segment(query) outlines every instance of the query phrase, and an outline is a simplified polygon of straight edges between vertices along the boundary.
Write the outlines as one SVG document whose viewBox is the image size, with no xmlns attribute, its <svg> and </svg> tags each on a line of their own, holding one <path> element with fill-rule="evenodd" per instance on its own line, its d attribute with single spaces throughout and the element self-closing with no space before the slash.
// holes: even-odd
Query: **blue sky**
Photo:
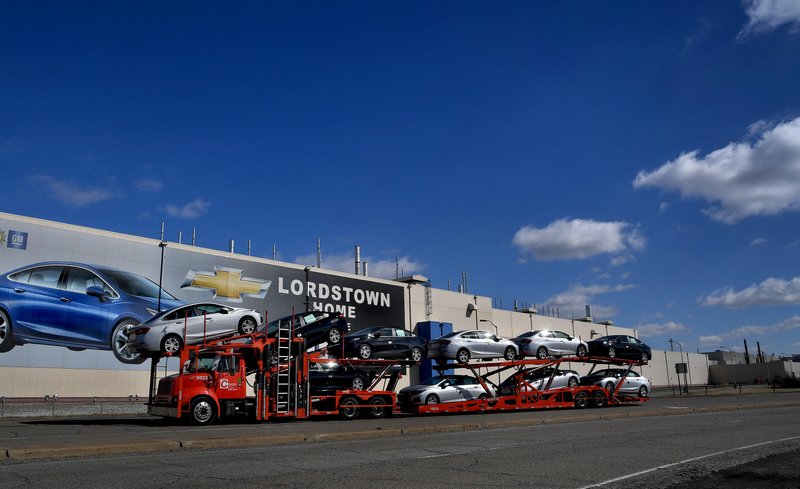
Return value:
<svg viewBox="0 0 800 489">
<path fill-rule="evenodd" d="M 0 166 L 3 174 L 2 211 L 156 238 L 163 220 L 169 241 L 197 229 L 199 246 L 221 249 L 252 239 L 254 255 L 270 257 L 275 243 L 283 260 L 313 264 L 317 237 L 322 240 L 324 267 L 351 270 L 353 244 L 361 244 L 372 275 L 394 276 L 395 256 L 406 273 L 423 273 L 438 288 L 457 287 L 462 270 L 468 269 L 470 292 L 492 296 L 509 308 L 514 300 L 556 308 L 562 316 L 582 315 L 583 304 L 592 304 L 595 318 L 637 328 L 650 345 L 664 349 L 672 336 L 688 350 L 741 349 L 743 338 L 776 354 L 800 351 L 800 2 L 774 1 L 588 2 L 241 2 L 233 6 L 203 2 L 20 2 L 0 6 Z"/>
</svg>

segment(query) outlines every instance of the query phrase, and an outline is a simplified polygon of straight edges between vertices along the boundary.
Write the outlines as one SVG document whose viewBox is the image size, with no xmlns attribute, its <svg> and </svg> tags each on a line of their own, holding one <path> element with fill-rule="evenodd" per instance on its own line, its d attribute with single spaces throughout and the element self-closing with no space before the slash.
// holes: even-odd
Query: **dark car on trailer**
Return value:
<svg viewBox="0 0 800 489">
<path fill-rule="evenodd" d="M 636 360 L 646 363 L 652 358 L 651 348 L 637 338 L 627 335 L 609 335 L 588 342 L 589 352 L 590 356 Z"/>
<path fill-rule="evenodd" d="M 326 362 L 327 363 L 312 363 L 309 367 L 309 385 L 311 394 L 332 394 L 336 391 L 343 390 L 366 390 L 371 384 L 378 373 L 374 367 L 363 366 L 346 363 L 342 363 Z"/>
<path fill-rule="evenodd" d="M 325 343 L 330 346 L 339 344 L 344 336 L 350 329 L 346 319 L 339 313 L 334 313 L 319 311 L 308 311 L 284 317 L 270 322 L 264 327 L 268 337 L 277 337 L 280 329 L 292 332 L 295 336 L 304 338 L 307 349 Z"/>
<path fill-rule="evenodd" d="M 427 340 L 403 328 L 387 327 L 370 327 L 355 332 L 345 336 L 343 343 L 345 357 L 357 357 L 362 359 L 379 358 L 398 358 L 409 359 L 413 361 L 421 361 L 427 354 Z"/>
</svg>

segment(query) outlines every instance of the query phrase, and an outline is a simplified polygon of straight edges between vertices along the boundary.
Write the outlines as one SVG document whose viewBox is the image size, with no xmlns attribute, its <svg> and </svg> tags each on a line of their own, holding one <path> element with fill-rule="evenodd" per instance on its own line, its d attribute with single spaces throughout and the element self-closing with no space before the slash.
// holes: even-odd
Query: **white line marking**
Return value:
<svg viewBox="0 0 800 489">
<path fill-rule="evenodd" d="M 586 489 L 600 487 L 612 483 L 667 468 L 704 459 L 721 455 L 728 453 L 754 448 L 771 444 L 800 439 L 800 436 L 794 436 L 771 441 L 763 442 L 721 451 L 676 462 L 659 466 L 608 480 L 580 487 L 579 489 Z"/>
<path fill-rule="evenodd" d="M 664 408 L 669 409 L 675 409 L 679 410 L 684 409 L 688 409 L 688 407 L 680 406 L 667 406 Z"/>
</svg>

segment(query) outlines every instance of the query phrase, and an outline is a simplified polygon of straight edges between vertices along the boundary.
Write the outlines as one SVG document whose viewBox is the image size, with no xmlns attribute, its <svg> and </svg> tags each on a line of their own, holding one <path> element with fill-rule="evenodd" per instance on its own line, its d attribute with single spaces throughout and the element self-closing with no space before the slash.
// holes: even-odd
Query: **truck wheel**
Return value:
<svg viewBox="0 0 800 489">
<path fill-rule="evenodd" d="M 604 393 L 600 391 L 595 391 L 592 397 L 592 407 L 599 408 L 604 408 L 607 402 L 607 399 Z"/>
<path fill-rule="evenodd" d="M 238 328 L 240 334 L 251 334 L 255 332 L 257 326 L 256 322 L 251 316 L 246 316 L 241 319 L 239 323 Z"/>
<path fill-rule="evenodd" d="M 581 391 L 576 393 L 573 399 L 575 407 L 579 409 L 582 409 L 588 406 L 588 396 L 585 391 Z"/>
<path fill-rule="evenodd" d="M 209 398 L 205 396 L 201 396 L 192 401 L 190 413 L 190 420 L 192 424 L 200 426 L 207 425 L 213 422 L 216 418 L 216 409 L 213 401 Z"/>
<path fill-rule="evenodd" d="M 348 421 L 357 419 L 359 416 L 359 409 L 356 407 L 359 403 L 357 399 L 349 396 L 342 399 L 339 405 L 339 413 L 341 418 Z"/>
<path fill-rule="evenodd" d="M 146 359 L 145 357 L 130 352 L 127 347 L 127 343 L 128 339 L 125 333 L 125 329 L 130 325 L 135 325 L 139 323 L 128 318 L 128 320 L 124 320 L 117 324 L 111 335 L 110 346 L 112 351 L 117 359 L 121 362 L 127 364 L 142 364 Z"/>
<path fill-rule="evenodd" d="M 370 406 L 366 411 L 367 415 L 371 418 L 376 419 L 382 418 L 387 415 L 388 411 L 391 411 L 391 408 L 387 406 L 386 400 L 380 396 L 376 396 L 367 401 Z"/>
<path fill-rule="evenodd" d="M 11 350 L 15 346 L 13 341 L 12 328 L 10 316 L 0 309 L 0 352 L 6 352 Z"/>
</svg>

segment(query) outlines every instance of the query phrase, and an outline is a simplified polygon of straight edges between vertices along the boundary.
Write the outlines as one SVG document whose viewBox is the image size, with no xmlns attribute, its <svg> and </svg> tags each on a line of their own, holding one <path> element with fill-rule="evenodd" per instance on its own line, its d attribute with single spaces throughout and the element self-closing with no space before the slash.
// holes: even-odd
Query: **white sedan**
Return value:
<svg viewBox="0 0 800 489">
<path fill-rule="evenodd" d="M 254 333 L 263 322 L 263 315 L 252 309 L 237 308 L 211 303 L 196 303 L 181 306 L 158 314 L 146 321 L 134 326 L 129 326 L 127 332 L 128 338 L 127 349 L 132 353 L 164 353 L 175 354 L 186 344 L 200 344 L 206 339 L 215 339 L 242 334 Z"/>
</svg>

